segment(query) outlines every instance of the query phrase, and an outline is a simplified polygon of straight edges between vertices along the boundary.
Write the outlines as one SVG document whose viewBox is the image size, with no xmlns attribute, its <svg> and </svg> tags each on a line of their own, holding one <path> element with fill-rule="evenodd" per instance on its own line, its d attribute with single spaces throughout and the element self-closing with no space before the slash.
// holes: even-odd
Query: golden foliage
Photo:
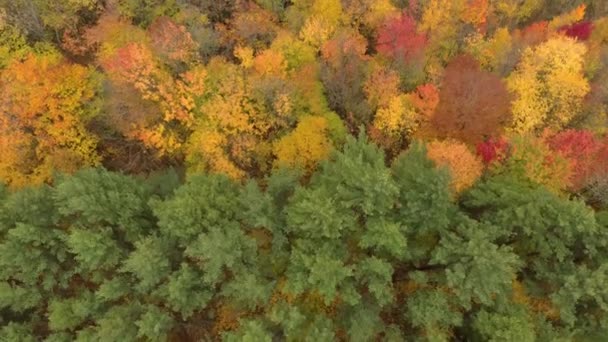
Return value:
<svg viewBox="0 0 608 342">
<path fill-rule="evenodd" d="M 261 76 L 273 76 L 282 77 L 285 75 L 287 64 L 281 53 L 271 50 L 265 50 L 254 58 L 253 63 L 254 70 Z"/>
<path fill-rule="evenodd" d="M 466 46 L 467 52 L 474 56 L 479 62 L 482 67 L 487 70 L 501 72 L 504 67 L 507 63 L 513 48 L 513 40 L 507 28 L 503 27 L 496 30 L 490 39 L 484 39 L 482 35 L 478 33 L 471 36 L 466 39 L 467 47 Z"/>
<path fill-rule="evenodd" d="M 382 67 L 376 67 L 369 76 L 364 85 L 364 89 L 368 102 L 374 107 L 385 107 L 389 105 L 390 101 L 393 97 L 398 96 L 400 81 L 399 75 L 395 71 Z"/>
<path fill-rule="evenodd" d="M 87 131 L 86 124 L 99 113 L 99 107 L 96 101 L 101 86 L 100 77 L 94 70 L 66 62 L 57 54 L 52 53 L 44 55 L 31 55 L 22 62 L 15 60 L 0 74 L 0 90 L 3 95 L 0 105 L 0 135 L 3 141 L 0 145 L 0 179 L 15 187 L 47 181 L 51 178 L 53 171 L 72 172 L 79 168 L 98 164 L 100 159 L 96 151 L 97 139 Z"/>
<path fill-rule="evenodd" d="M 294 168 L 301 168 L 310 171 L 314 170 L 319 161 L 326 159 L 331 151 L 332 147 L 331 141 L 327 137 L 328 124 L 326 118 L 315 116 L 307 116 L 301 118 L 295 130 L 282 138 L 274 145 L 274 153 L 277 158 L 275 162 L 275 166 L 284 166 Z"/>
<path fill-rule="evenodd" d="M 455 194 L 459 194 L 464 190 L 470 187 L 481 177 L 483 169 L 483 163 L 475 154 L 471 152 L 465 144 L 454 140 L 448 140 L 444 141 L 436 141 L 430 142 L 427 146 L 427 154 L 429 159 L 435 162 L 438 167 L 447 167 L 451 174 L 451 187 Z"/>
<path fill-rule="evenodd" d="M 150 48 L 142 43 L 130 43 L 125 46 L 116 50 L 115 54 L 102 61 L 103 65 L 111 79 L 118 87 L 126 85 L 135 88 L 143 100 L 156 103 L 163 116 L 143 126 L 139 125 L 137 121 L 133 122 L 131 129 L 127 134 L 128 137 L 134 137 L 142 141 L 146 146 L 155 148 L 160 155 L 173 155 L 180 152 L 185 139 L 186 131 L 194 124 L 194 114 L 197 106 L 196 99 L 202 96 L 205 90 L 205 80 L 207 73 L 204 67 L 199 65 L 174 78 L 157 62 Z"/>
<path fill-rule="evenodd" d="M 381 107 L 376 113 L 373 123 L 373 125 L 384 133 L 391 136 L 398 136 L 404 134 L 412 134 L 418 127 L 420 123 L 419 114 L 410 101 L 410 95 L 406 94 L 391 97 L 387 106 L 385 107 Z"/>
<path fill-rule="evenodd" d="M 519 133 L 524 133 L 547 127 L 559 129 L 563 127 L 574 119 L 580 112 L 585 95 L 589 92 L 590 86 L 583 74 L 583 59 L 587 49 L 584 44 L 565 37 L 556 37 L 535 48 L 529 48 L 525 50 L 516 70 L 507 79 L 507 85 L 510 91 L 516 95 L 516 99 L 512 102 L 513 121 L 509 130 Z"/>
<path fill-rule="evenodd" d="M 504 163 L 495 165 L 493 171 L 499 173 L 503 171 L 522 176 L 535 183 L 544 186 L 549 190 L 555 193 L 559 193 L 571 185 L 572 167 L 570 163 L 564 158 L 558 154 L 554 153 L 547 145 L 544 137 L 538 137 L 531 135 L 514 136 L 511 140 L 510 156 Z"/>
</svg>

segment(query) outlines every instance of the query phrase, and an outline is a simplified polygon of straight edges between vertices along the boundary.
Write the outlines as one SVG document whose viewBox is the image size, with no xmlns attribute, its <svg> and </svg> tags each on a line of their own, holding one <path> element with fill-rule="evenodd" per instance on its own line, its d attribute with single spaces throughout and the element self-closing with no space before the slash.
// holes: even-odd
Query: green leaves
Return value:
<svg viewBox="0 0 608 342">
<path fill-rule="evenodd" d="M 491 305 L 497 294 L 506 295 L 509 291 L 512 282 L 520 265 L 520 261 L 509 246 L 499 246 L 493 243 L 492 234 L 487 233 L 492 229 L 472 222 L 467 225 L 459 226 L 456 233 L 448 233 L 443 235 L 439 245 L 433 253 L 432 263 L 439 263 L 445 265 L 446 285 L 453 290 L 463 306 L 468 307 L 472 301 L 487 305 Z"/>
<path fill-rule="evenodd" d="M 0 199 L 0 308 L 3 312 L 1 336 L 26 340 L 31 336 L 57 341 L 163 340 L 193 333 L 231 341 L 256 341 L 410 340 L 447 341 L 457 337 L 474 341 L 553 340 L 560 336 L 599 337 L 608 325 L 608 294 L 604 289 L 608 278 L 606 216 L 575 200 L 565 199 L 525 180 L 500 174 L 486 178 L 456 200 L 449 193 L 449 175 L 427 159 L 423 145 L 415 144 L 388 168 L 382 152 L 362 139 L 350 139 L 342 152 L 337 152 L 306 182 L 297 171 L 281 170 L 258 183 L 239 184 L 219 175 L 198 175 L 175 189 L 175 177 L 169 175 L 165 189 L 157 179 L 139 180 L 101 170 L 89 170 L 63 178 L 54 186 L 4 194 Z M 38 326 L 47 327 L 42 337 Z"/>
<path fill-rule="evenodd" d="M 169 274 L 171 267 L 168 256 L 170 246 L 164 240 L 159 237 L 150 236 L 136 243 L 136 250 L 131 253 L 124 263 L 122 270 L 124 272 L 129 272 L 135 275 L 139 281 L 139 287 L 144 291 L 149 291 L 160 282 Z"/>
<path fill-rule="evenodd" d="M 167 341 L 167 336 L 174 324 L 173 319 L 159 308 L 154 306 L 148 306 L 140 318 L 135 324 L 138 328 L 138 337 L 153 341 Z"/>
<path fill-rule="evenodd" d="M 117 244 L 112 235 L 112 231 L 107 228 L 97 232 L 91 230 L 77 229 L 72 230 L 67 238 L 67 245 L 71 253 L 75 254 L 75 258 L 79 263 L 81 268 L 85 271 L 91 272 L 96 270 L 105 269 L 110 269 L 117 265 L 124 257 L 121 249 Z"/>
<path fill-rule="evenodd" d="M 508 308 L 506 312 L 491 312 L 484 310 L 480 311 L 474 318 L 473 326 L 483 341 L 502 342 L 516 341 L 529 342 L 536 341 L 534 326 L 531 321 L 530 314 L 522 307 L 513 306 Z"/>
<path fill-rule="evenodd" d="M 49 313 L 48 317 L 49 321 L 49 327 L 53 330 L 57 331 L 66 330 L 71 330 L 78 326 L 92 314 L 96 311 L 97 305 L 93 296 L 91 293 L 83 293 L 80 297 L 61 300 L 52 300 L 49 305 Z"/>
<path fill-rule="evenodd" d="M 70 219 L 70 223 L 77 224 L 87 227 L 106 224 L 120 229 L 129 241 L 135 240 L 147 229 L 145 219 L 149 215 L 146 203 L 147 195 L 143 185 L 131 177 L 98 169 L 88 169 L 79 172 L 75 175 L 70 177 L 65 176 L 60 178 L 54 190 L 54 200 L 57 204 L 59 213 Z"/>
<path fill-rule="evenodd" d="M 227 224 L 233 224 L 239 211 L 238 198 L 238 187 L 224 176 L 214 175 L 210 176 L 195 176 L 184 185 L 176 190 L 173 197 L 164 202 L 154 201 L 152 205 L 155 213 L 159 220 L 158 225 L 166 236 L 177 239 L 181 246 L 185 246 L 199 235 L 213 228 L 225 226 Z"/>
</svg>

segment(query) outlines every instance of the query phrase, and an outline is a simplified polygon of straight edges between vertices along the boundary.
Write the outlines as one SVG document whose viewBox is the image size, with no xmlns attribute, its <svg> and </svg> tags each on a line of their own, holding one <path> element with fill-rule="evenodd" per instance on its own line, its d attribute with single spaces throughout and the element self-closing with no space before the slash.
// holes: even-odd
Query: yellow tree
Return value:
<svg viewBox="0 0 608 342">
<path fill-rule="evenodd" d="M 327 158 L 332 148 L 332 143 L 328 137 L 328 126 L 326 118 L 315 116 L 307 116 L 301 118 L 296 128 L 291 132 L 276 142 L 274 146 L 274 154 L 276 155 L 275 166 L 284 166 L 292 168 L 301 168 L 309 172 L 314 170 L 319 161 Z"/>
<path fill-rule="evenodd" d="M 516 97 L 512 104 L 513 121 L 510 128 L 512 131 L 522 133 L 549 127 L 558 129 L 563 127 L 574 119 L 580 112 L 584 97 L 590 90 L 589 83 L 583 74 L 584 56 L 587 50 L 585 45 L 569 38 L 559 36 L 544 43 L 535 48 L 530 47 L 524 51 L 522 58 L 516 70 L 507 79 L 507 85 L 509 89 Z"/>
<path fill-rule="evenodd" d="M 278 91 L 269 91 L 271 99 L 266 96 L 265 91 L 281 72 L 263 67 L 258 63 L 267 58 L 278 68 L 284 68 L 284 63 L 272 53 L 264 54 L 252 59 L 250 54 L 241 53 L 242 63 L 239 67 L 219 58 L 214 58 L 207 67 L 215 72 L 208 77 L 208 88 L 200 110 L 202 114 L 193 128 L 194 132 L 188 142 L 187 155 L 190 171 L 204 171 L 227 174 L 233 178 L 239 179 L 248 174 L 265 171 L 270 167 L 272 150 L 271 141 L 274 133 L 288 126 L 287 116 L 291 113 L 289 94 Z M 264 77 L 271 77 L 271 81 L 266 82 Z M 241 52 L 248 50 L 240 48 Z M 250 69 L 245 66 L 255 66 Z"/>
<path fill-rule="evenodd" d="M 336 30 L 342 15 L 342 6 L 340 0 L 314 0 L 309 10 L 309 16 L 301 29 L 300 36 L 305 42 L 318 49 L 331 37 Z"/>
<path fill-rule="evenodd" d="M 82 167 L 97 165 L 100 159 L 96 151 L 97 140 L 85 127 L 99 112 L 98 96 L 101 89 L 100 75 L 92 69 L 66 62 L 57 52 L 41 55 L 30 55 L 23 62 L 15 60 L 0 73 L 0 91 L 3 95 L 0 101 L 0 179 L 14 187 L 44 182 L 51 179 L 53 171 L 72 172 Z"/>
</svg>

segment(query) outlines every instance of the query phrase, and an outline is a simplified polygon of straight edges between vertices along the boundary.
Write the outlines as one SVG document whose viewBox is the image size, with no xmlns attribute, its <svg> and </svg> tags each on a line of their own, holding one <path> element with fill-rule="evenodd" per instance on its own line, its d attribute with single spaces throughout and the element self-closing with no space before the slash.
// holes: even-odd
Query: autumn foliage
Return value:
<svg viewBox="0 0 608 342">
<path fill-rule="evenodd" d="M 415 58 L 419 58 L 427 43 L 427 38 L 425 34 L 418 33 L 415 19 L 405 11 L 401 16 L 388 20 L 381 28 L 378 32 L 376 47 L 379 53 L 383 54 L 392 58 L 401 59 L 406 61 L 410 61 Z"/>
<path fill-rule="evenodd" d="M 98 165 L 100 160 L 96 150 L 97 140 L 87 129 L 87 124 L 99 114 L 100 77 L 93 69 L 70 63 L 61 58 L 58 54 L 51 53 L 43 56 L 30 55 L 23 61 L 15 61 L 0 72 L 0 88 L 3 95 L 0 104 L 0 126 L 2 143 L 0 145 L 0 177 L 11 186 L 18 187 L 45 182 L 50 180 L 54 171 L 73 172 L 84 167 Z"/>
<path fill-rule="evenodd" d="M 443 141 L 433 141 L 427 144 L 427 154 L 429 159 L 435 162 L 438 167 L 448 167 L 451 177 L 451 188 L 457 194 L 472 186 L 482 175 L 483 165 L 480 159 L 473 153 L 469 149 L 465 144 L 454 140 L 447 140 Z"/>
<path fill-rule="evenodd" d="M 473 143 L 481 142 L 486 138 L 499 134 L 510 119 L 509 107 L 510 101 L 509 95 L 503 81 L 496 75 L 479 69 L 479 64 L 470 56 L 464 55 L 455 58 L 446 68 L 439 96 L 439 102 L 431 121 L 432 125 L 438 136 L 445 138 L 449 137 Z"/>
<path fill-rule="evenodd" d="M 608 341 L 608 0 L 0 0 L 0 341 L 169 341 L 271 342 L 276 341 L 464 341 L 481 342 Z"/>
</svg>

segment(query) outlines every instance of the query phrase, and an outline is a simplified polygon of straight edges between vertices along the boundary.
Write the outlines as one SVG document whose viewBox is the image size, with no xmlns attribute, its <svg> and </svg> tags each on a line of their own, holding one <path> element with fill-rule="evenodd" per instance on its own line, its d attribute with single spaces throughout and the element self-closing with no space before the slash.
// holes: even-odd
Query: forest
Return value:
<svg viewBox="0 0 608 342">
<path fill-rule="evenodd" d="M 278 341 L 608 342 L 608 0 L 0 0 L 0 342 L 222 341 L 269 342 Z"/>
</svg>

